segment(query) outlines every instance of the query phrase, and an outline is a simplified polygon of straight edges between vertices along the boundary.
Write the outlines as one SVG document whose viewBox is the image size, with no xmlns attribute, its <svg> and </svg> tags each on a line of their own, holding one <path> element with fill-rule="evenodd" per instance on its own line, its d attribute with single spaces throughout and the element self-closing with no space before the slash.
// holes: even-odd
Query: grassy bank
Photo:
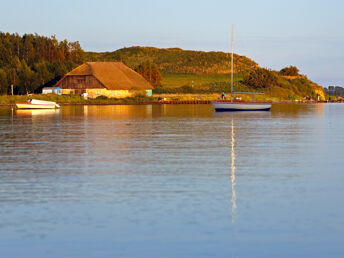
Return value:
<svg viewBox="0 0 344 258">
<path fill-rule="evenodd" d="M 173 74 L 163 73 L 162 78 L 162 87 L 167 87 L 171 88 L 180 87 L 187 85 L 188 86 L 192 86 L 192 85 L 196 88 L 205 87 L 203 86 L 221 82 L 230 84 L 230 74 Z M 234 74 L 234 82 L 236 83 L 242 80 L 243 76 L 240 74 Z"/>
<path fill-rule="evenodd" d="M 59 104 L 122 104 L 134 104 L 152 102 L 161 99 L 169 101 L 200 101 L 198 100 L 207 101 L 218 100 L 222 95 L 218 93 L 198 94 L 199 93 L 193 94 L 190 93 L 186 94 L 175 93 L 177 94 L 155 94 L 154 97 L 136 97 L 119 99 L 111 98 L 106 98 L 90 99 L 86 100 L 80 96 L 72 95 L 44 95 L 40 94 L 27 96 L 25 95 L 18 95 L 14 96 L 4 95 L 0 96 L 0 105 L 13 105 L 17 102 L 25 102 L 31 98 L 50 101 L 53 101 Z M 281 99 L 275 97 L 260 95 L 255 95 L 255 101 L 278 101 Z M 251 95 L 237 94 L 234 96 L 244 101 L 252 101 Z M 231 98 L 227 94 L 227 99 Z"/>
<path fill-rule="evenodd" d="M 100 98 L 98 99 L 86 100 L 81 97 L 77 96 L 50 96 L 44 95 L 20 96 L 0 96 L 0 105 L 13 105 L 17 102 L 26 102 L 28 99 L 33 98 L 37 99 L 57 102 L 58 104 L 75 105 L 79 104 L 84 105 L 99 105 L 140 104 L 150 103 L 154 102 L 159 103 L 158 98 L 163 100 L 170 101 L 209 101 L 220 100 L 221 94 L 217 93 L 211 93 L 207 94 L 157 94 L 152 97 L 148 98 L 148 97 L 116 99 L 104 99 Z M 300 100 L 292 100 L 284 99 L 267 95 L 256 95 L 254 99 L 255 102 L 297 102 Z M 240 98 L 241 101 L 252 101 L 251 95 L 239 94 L 235 94 L 234 97 L 236 98 Z M 227 95 L 227 100 L 230 100 L 230 95 Z M 332 99 L 335 103 L 338 100 Z"/>
<path fill-rule="evenodd" d="M 87 100 L 80 96 L 76 95 L 65 95 L 45 94 L 47 95 L 39 94 L 35 94 L 33 95 L 14 95 L 16 96 L 2 95 L 0 97 L 0 105 L 12 105 L 18 102 L 25 102 L 29 99 L 36 99 L 49 101 L 53 101 L 60 104 L 123 104 L 138 103 L 142 103 L 152 101 L 154 101 L 156 98 L 140 96 L 121 99 L 110 98 L 102 97 L 95 99 L 87 99 Z"/>
<path fill-rule="evenodd" d="M 310 99 L 318 100 L 316 99 L 325 100 L 326 98 L 323 88 L 311 81 L 305 76 L 300 75 L 292 77 L 285 76 L 281 76 L 276 73 L 277 78 L 277 82 L 269 87 L 257 88 L 250 87 L 244 84 L 242 74 L 234 74 L 233 83 L 234 91 L 239 92 L 263 92 L 264 96 L 257 96 L 258 99 L 269 100 L 275 100 L 282 101 L 286 100 L 291 101 L 300 101 Z M 154 94 L 208 94 L 225 92 L 230 93 L 230 74 L 163 74 L 162 87 L 154 89 Z M 240 95 L 241 99 L 250 99 L 250 96 Z"/>
<path fill-rule="evenodd" d="M 230 74 L 163 74 L 163 78 L 161 87 L 155 88 L 152 93 L 159 94 L 209 94 L 225 92 L 230 92 L 231 85 L 230 84 Z M 241 74 L 234 74 L 233 82 L 235 91 L 251 91 L 253 90 L 242 83 L 243 75 Z"/>
<path fill-rule="evenodd" d="M 221 94 L 217 93 L 212 93 L 208 94 L 157 94 L 153 96 L 158 97 L 159 97 L 168 101 L 191 101 L 204 100 L 211 101 L 216 100 L 220 100 L 221 96 Z M 269 96 L 261 95 L 255 95 L 254 100 L 254 101 L 261 102 L 275 102 L 282 101 L 278 98 Z M 235 93 L 234 98 L 238 98 L 242 101 L 252 101 L 252 97 L 251 95 L 241 94 L 236 94 Z M 226 97 L 227 101 L 231 98 L 229 93 Z"/>
</svg>

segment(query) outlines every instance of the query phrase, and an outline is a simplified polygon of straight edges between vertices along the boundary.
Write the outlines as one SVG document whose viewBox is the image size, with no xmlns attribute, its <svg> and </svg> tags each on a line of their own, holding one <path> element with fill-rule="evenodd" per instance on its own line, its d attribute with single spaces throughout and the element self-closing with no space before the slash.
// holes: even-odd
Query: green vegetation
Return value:
<svg viewBox="0 0 344 258">
<path fill-rule="evenodd" d="M 26 34 L 22 35 L 5 33 L 0 32 L 0 94 L 11 94 L 11 85 L 13 85 L 14 94 L 23 94 L 32 93 L 39 89 L 44 85 L 52 85 L 67 72 L 84 61 L 84 52 L 81 48 L 78 42 L 58 41 L 55 36 L 47 37 L 30 34 Z"/>
<path fill-rule="evenodd" d="M 230 91 L 230 74 L 171 74 L 163 74 L 162 87 L 154 89 L 154 94 L 160 94 L 164 93 L 168 94 L 187 93 L 198 93 L 200 94 L 226 92 Z M 241 91 L 247 91 L 250 89 L 242 84 L 242 74 L 234 74 L 234 88 Z"/>
<path fill-rule="evenodd" d="M 255 89 L 271 88 L 272 87 L 278 84 L 278 78 L 275 72 L 272 71 L 264 68 L 256 68 L 247 73 L 244 77 L 243 82 L 246 85 Z"/>
<path fill-rule="evenodd" d="M 299 74 L 299 69 L 295 66 L 288 66 L 290 67 L 286 67 L 282 69 L 281 69 L 279 73 L 284 76 L 298 76 Z"/>
<path fill-rule="evenodd" d="M 0 95 L 0 105 L 7 105 L 14 104 L 17 102 L 26 102 L 27 100 L 32 98 L 42 100 L 53 101 L 60 104 L 114 104 L 137 103 L 142 103 L 151 101 L 155 100 L 154 98 L 140 95 L 139 96 L 124 98 L 125 99 L 107 98 L 102 96 L 95 99 L 87 99 L 87 100 L 82 97 L 78 95 L 62 95 L 48 94 L 44 95 L 40 94 L 34 94 L 29 96 L 25 95 L 16 95 L 12 96 L 6 95 Z"/>
<path fill-rule="evenodd" d="M 325 100 L 325 95 L 322 87 L 312 82 L 304 76 L 303 77 L 292 79 L 288 79 L 281 77 L 278 78 L 278 83 L 265 91 L 267 95 L 273 96 L 278 98 L 281 100 L 296 100 L 315 99 L 313 100 L 321 99 Z"/>
<path fill-rule="evenodd" d="M 222 82 L 230 83 L 230 74 L 175 74 L 163 73 L 162 78 L 162 87 L 167 87 L 172 88 L 179 87 L 187 85 L 193 87 L 191 86 L 198 87 L 203 85 L 207 85 L 217 83 L 224 83 Z M 244 75 L 240 74 L 234 74 L 234 82 L 238 82 L 242 80 Z"/>
<path fill-rule="evenodd" d="M 254 70 L 250 73 L 242 74 L 234 74 L 234 91 L 241 92 L 263 92 L 266 94 L 254 97 L 257 100 L 294 100 L 317 99 L 319 95 L 321 99 L 325 99 L 322 87 L 312 82 L 304 76 L 299 76 L 296 78 L 289 78 L 279 75 L 278 72 L 260 68 L 258 72 Z M 204 74 L 200 75 L 196 74 L 163 74 L 162 87 L 154 89 L 154 94 L 184 94 L 188 93 L 199 94 L 206 94 L 226 92 L 230 91 L 230 74 Z M 240 95 L 241 98 L 249 100 L 251 96 Z M 249 85 L 251 80 L 255 79 L 257 84 Z"/>
<path fill-rule="evenodd" d="M 86 54 L 86 59 L 90 61 L 121 61 L 131 68 L 134 69 L 144 62 L 149 61 L 154 62 L 162 73 L 177 74 L 211 74 L 230 73 L 230 61 L 229 54 L 221 52 L 208 52 L 184 50 L 177 48 L 161 49 L 150 47 L 131 47 L 117 50 L 113 52 L 106 52 L 102 53 L 88 52 Z M 254 61 L 246 57 L 234 54 L 234 69 L 235 73 L 242 73 L 258 66 Z"/>
<path fill-rule="evenodd" d="M 142 75 L 142 76 L 154 86 L 157 87 L 161 86 L 161 78 L 162 80 L 161 74 L 156 64 L 150 61 L 145 61 L 136 68 L 135 71 Z"/>
</svg>

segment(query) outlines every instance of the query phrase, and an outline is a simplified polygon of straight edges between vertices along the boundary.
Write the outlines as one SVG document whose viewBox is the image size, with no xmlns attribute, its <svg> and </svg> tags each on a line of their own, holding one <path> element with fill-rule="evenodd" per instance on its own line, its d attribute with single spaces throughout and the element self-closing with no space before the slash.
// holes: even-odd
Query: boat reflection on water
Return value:
<svg viewBox="0 0 344 258">
<path fill-rule="evenodd" d="M 231 178 L 232 196 L 232 200 L 231 198 L 232 206 L 232 220 L 233 224 L 235 222 L 237 205 L 236 202 L 235 180 L 235 168 L 236 170 L 235 163 L 235 137 L 234 124 L 234 120 L 232 116 L 231 127 Z"/>
<path fill-rule="evenodd" d="M 244 142 L 248 140 L 246 136 L 252 133 L 248 129 L 248 123 L 259 120 L 258 124 L 263 123 L 267 118 L 267 120 L 271 119 L 271 112 L 259 111 L 243 111 L 241 112 L 216 112 L 212 114 L 212 117 L 220 119 L 225 123 L 228 130 L 228 134 L 227 134 L 231 160 L 230 161 L 230 167 L 231 171 L 230 175 L 231 187 L 231 205 L 232 223 L 234 223 L 238 217 L 237 197 L 236 184 L 236 177 L 238 170 L 237 164 L 238 142 L 242 145 L 251 144 Z"/>
<path fill-rule="evenodd" d="M 17 109 L 16 111 L 16 115 L 21 116 L 38 116 L 55 115 L 60 114 L 60 109 Z"/>
</svg>

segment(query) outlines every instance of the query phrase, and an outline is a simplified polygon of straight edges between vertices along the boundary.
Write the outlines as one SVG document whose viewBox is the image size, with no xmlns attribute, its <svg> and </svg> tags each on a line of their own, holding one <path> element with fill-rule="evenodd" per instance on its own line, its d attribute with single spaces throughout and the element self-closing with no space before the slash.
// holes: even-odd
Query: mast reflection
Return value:
<svg viewBox="0 0 344 258">
<path fill-rule="evenodd" d="M 234 121 L 232 116 L 231 127 L 231 177 L 232 195 L 232 200 L 231 198 L 232 206 L 232 223 L 234 223 L 235 222 L 237 205 L 236 203 L 236 199 L 235 180 L 235 169 L 236 171 L 235 162 L 235 140 Z"/>
</svg>

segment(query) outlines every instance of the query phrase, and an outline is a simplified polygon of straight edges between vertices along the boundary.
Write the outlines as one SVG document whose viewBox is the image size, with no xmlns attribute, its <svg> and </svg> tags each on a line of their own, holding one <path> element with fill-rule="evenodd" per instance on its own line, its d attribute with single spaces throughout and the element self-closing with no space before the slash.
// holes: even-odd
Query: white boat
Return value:
<svg viewBox="0 0 344 258">
<path fill-rule="evenodd" d="M 214 101 L 210 103 L 212 104 L 212 105 L 216 111 L 216 112 L 227 111 L 268 111 L 272 108 L 270 103 L 264 103 L 246 102 L 238 103 L 240 102 L 226 102 Z"/>
<path fill-rule="evenodd" d="M 231 54 L 231 95 L 230 102 L 220 101 L 212 101 L 211 103 L 214 108 L 216 112 L 231 111 L 269 111 L 271 108 L 271 103 L 265 103 L 253 102 L 254 98 L 254 95 L 259 94 L 263 94 L 265 93 L 247 92 L 233 92 L 233 67 L 234 45 L 234 23 L 232 26 Z M 233 94 L 251 94 L 252 96 L 252 102 L 233 102 Z"/>
<path fill-rule="evenodd" d="M 34 99 L 30 99 L 26 102 L 18 102 L 16 103 L 16 107 L 19 109 L 51 109 L 60 108 L 60 104 L 59 106 L 56 102 L 39 100 Z"/>
</svg>

